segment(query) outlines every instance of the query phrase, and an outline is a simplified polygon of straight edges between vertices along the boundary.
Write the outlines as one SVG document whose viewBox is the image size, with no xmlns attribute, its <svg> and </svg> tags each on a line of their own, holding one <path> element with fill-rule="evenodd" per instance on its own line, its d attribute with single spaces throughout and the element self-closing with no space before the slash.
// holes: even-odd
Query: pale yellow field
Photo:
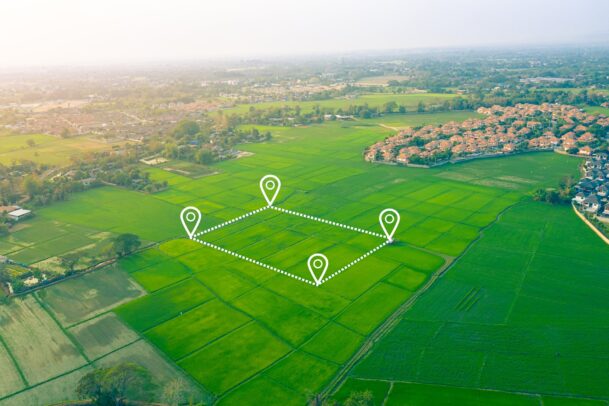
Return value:
<svg viewBox="0 0 609 406">
<path fill-rule="evenodd" d="M 0 306 L 0 333 L 8 348 L 19 364 L 30 385 L 42 382 L 58 375 L 85 365 L 86 361 L 80 354 L 78 350 L 52 318 L 40 305 L 32 295 L 22 298 L 13 299 L 9 305 Z"/>
<path fill-rule="evenodd" d="M 82 136 L 64 139 L 58 137 L 42 134 L 30 134 L 26 135 L 18 134 L 4 134 L 0 136 L 0 163 L 5 164 L 10 164 L 24 160 L 28 160 L 43 164 L 58 165 L 60 166 L 72 164 L 72 157 L 81 157 L 86 153 L 103 151 L 111 149 L 113 144 L 108 144 L 87 136 Z M 34 142 L 33 146 L 28 145 L 29 140 Z"/>
</svg>

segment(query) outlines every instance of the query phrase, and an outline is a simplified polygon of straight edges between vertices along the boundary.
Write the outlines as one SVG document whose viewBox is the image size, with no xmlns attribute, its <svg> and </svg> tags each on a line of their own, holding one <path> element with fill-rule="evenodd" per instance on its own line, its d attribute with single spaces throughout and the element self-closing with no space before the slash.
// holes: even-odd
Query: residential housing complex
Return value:
<svg viewBox="0 0 609 406">
<path fill-rule="evenodd" d="M 407 165 L 412 164 L 434 165 L 461 159 L 508 154 L 527 151 L 554 150 L 585 156 L 589 156 L 598 149 L 607 149 L 606 141 L 609 130 L 609 118 L 603 115 L 587 113 L 578 107 L 558 104 L 518 104 L 508 107 L 496 105 L 488 108 L 482 107 L 476 111 L 487 117 L 468 119 L 461 123 L 451 122 L 438 126 L 429 125 L 418 128 L 407 128 L 388 138 L 369 147 L 365 152 L 365 160 L 373 162 L 387 162 Z"/>
<path fill-rule="evenodd" d="M 595 216 L 601 220 L 609 219 L 609 161 L 607 153 L 595 153 L 595 155 L 586 161 L 584 167 L 584 175 L 575 188 L 577 192 L 572 201 L 580 211 Z"/>
</svg>

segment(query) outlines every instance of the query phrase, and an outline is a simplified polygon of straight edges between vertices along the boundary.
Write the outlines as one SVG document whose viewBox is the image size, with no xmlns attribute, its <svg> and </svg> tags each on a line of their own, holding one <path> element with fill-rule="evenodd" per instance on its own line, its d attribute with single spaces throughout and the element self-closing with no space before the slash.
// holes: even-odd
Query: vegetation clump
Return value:
<svg viewBox="0 0 609 406">
<path fill-rule="evenodd" d="M 88 373 L 81 378 L 76 389 L 78 396 L 83 399 L 89 400 L 92 404 L 102 406 L 120 406 L 128 404 L 132 401 L 149 399 L 150 394 L 154 388 L 150 374 L 145 368 L 133 363 L 121 363 L 110 367 L 96 369 Z"/>
</svg>

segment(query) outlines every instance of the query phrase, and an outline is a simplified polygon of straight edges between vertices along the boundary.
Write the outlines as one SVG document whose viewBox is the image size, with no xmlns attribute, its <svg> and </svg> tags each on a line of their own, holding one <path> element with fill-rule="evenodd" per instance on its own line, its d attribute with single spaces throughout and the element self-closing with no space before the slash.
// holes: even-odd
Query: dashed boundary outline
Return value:
<svg viewBox="0 0 609 406">
<path fill-rule="evenodd" d="M 264 206 L 264 207 L 251 211 L 233 219 L 224 222 L 194 234 L 192 238 L 193 239 L 202 235 L 223 227 L 241 220 L 270 208 L 272 206 Z"/>
<path fill-rule="evenodd" d="M 366 234 L 378 237 L 383 239 L 387 239 L 385 235 L 367 230 L 336 222 L 313 216 L 291 210 L 280 208 L 281 207 L 270 206 L 271 209 L 293 215 L 316 221 L 327 224 Z"/>
<path fill-rule="evenodd" d="M 354 265 L 367 257 L 385 246 L 390 243 L 387 241 L 383 242 L 383 243 L 362 255 L 343 267 L 336 271 L 331 274 L 320 281 L 320 285 L 331 279 Z"/>
<path fill-rule="evenodd" d="M 270 205 L 268 205 L 249 212 L 235 218 L 216 225 L 196 233 L 190 239 L 206 246 L 228 254 L 238 258 L 275 272 L 314 286 L 319 286 L 345 271 L 367 257 L 390 243 L 385 235 L 360 228 L 310 215 Z M 261 212 L 268 209 L 272 209 L 284 213 L 331 225 L 381 238 L 385 241 L 339 269 L 323 279 L 317 284 L 310 280 L 243 255 L 198 238 L 200 236 L 234 223 Z"/>
<path fill-rule="evenodd" d="M 231 255 L 241 259 L 273 271 L 293 278 L 312 285 L 315 285 L 315 283 L 309 280 L 264 263 L 254 259 L 248 257 L 233 251 L 229 250 L 208 242 L 201 240 L 197 238 L 193 238 L 193 240 L 199 243 L 209 247 Z"/>
</svg>

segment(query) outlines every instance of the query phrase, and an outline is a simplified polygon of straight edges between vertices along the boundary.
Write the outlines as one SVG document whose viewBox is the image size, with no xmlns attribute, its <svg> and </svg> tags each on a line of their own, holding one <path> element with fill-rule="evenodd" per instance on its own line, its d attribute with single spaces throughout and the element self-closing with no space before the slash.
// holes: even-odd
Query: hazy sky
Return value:
<svg viewBox="0 0 609 406">
<path fill-rule="evenodd" d="M 0 0 L 0 66 L 95 64 L 175 60 L 193 60 L 223 57 L 242 57 L 340 52 L 344 51 L 492 45 L 591 43 L 609 43 L 609 1 L 605 0 L 307 0 L 141 0 Z"/>
</svg>

